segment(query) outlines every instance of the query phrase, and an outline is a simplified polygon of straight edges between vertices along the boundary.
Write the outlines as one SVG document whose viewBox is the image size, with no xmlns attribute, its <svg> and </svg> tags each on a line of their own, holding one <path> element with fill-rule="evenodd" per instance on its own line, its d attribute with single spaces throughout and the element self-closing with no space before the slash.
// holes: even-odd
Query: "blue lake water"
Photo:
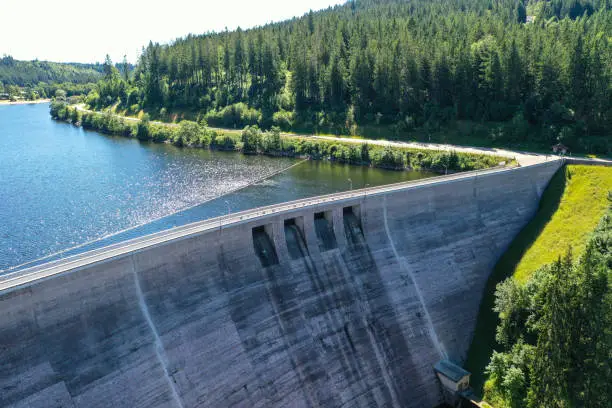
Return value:
<svg viewBox="0 0 612 408">
<path fill-rule="evenodd" d="M 213 152 L 202 149 L 180 148 L 164 144 L 143 143 L 132 139 L 104 135 L 51 120 L 47 104 L 0 106 L 0 273 L 69 255 L 123 240 L 198 221 L 241 210 L 312 196 L 347 190 L 352 187 L 372 186 L 429 177 L 430 173 L 390 171 L 325 162 L 243 155 L 229 152 Z"/>
</svg>

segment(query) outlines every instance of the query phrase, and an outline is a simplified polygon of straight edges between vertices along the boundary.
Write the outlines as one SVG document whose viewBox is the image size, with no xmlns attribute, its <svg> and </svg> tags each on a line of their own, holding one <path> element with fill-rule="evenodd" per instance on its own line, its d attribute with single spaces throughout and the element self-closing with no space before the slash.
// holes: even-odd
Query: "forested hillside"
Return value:
<svg viewBox="0 0 612 408">
<path fill-rule="evenodd" d="M 195 112 L 212 125 L 234 127 L 256 124 L 265 128 L 276 125 L 286 130 L 308 130 L 352 134 L 365 125 L 387 129 L 390 133 L 433 132 L 463 123 L 474 124 L 473 130 L 496 144 L 532 143 L 548 148 L 559 140 L 577 151 L 610 153 L 609 135 L 612 128 L 612 15 L 611 0 L 410 0 L 360 0 L 283 22 L 252 29 L 185 37 L 168 45 L 148 44 L 132 76 L 121 75 L 117 69 L 107 69 L 106 79 L 88 99 L 90 105 L 99 108 L 113 105 L 134 112 L 144 108 L 156 118 L 172 112 Z"/>
<path fill-rule="evenodd" d="M 103 64 L 82 64 L 72 63 L 68 64 L 42 61 L 22 61 L 16 60 L 9 56 L 0 58 L 0 82 L 5 86 L 13 85 L 21 87 L 33 87 L 41 82 L 50 83 L 75 83 L 75 84 L 95 82 L 102 78 Z"/>
<path fill-rule="evenodd" d="M 511 278 L 497 286 L 495 307 L 500 319 L 495 338 L 503 347 L 504 352 L 493 352 L 487 371 L 490 377 L 485 387 L 486 398 L 496 407 L 509 408 L 566 407 L 609 407 L 612 398 L 610 352 L 612 345 L 612 296 L 610 283 L 612 276 L 612 211 L 608 211 L 586 245 L 583 255 L 576 261 L 572 259 L 572 252 L 569 248 L 565 256 L 537 270 L 524 286 Z"/>
</svg>

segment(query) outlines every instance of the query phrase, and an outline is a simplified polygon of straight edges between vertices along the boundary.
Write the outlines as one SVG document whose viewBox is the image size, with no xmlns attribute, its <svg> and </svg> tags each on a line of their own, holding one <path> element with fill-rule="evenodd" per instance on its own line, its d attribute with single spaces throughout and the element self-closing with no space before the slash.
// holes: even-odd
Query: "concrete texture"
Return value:
<svg viewBox="0 0 612 408">
<path fill-rule="evenodd" d="M 542 192 L 561 162 L 552 161 L 532 166 L 468 174 L 318 198 L 235 214 L 225 221 L 215 220 L 144 238 L 0 278 L 0 406 L 19 407 L 341 407 L 433 407 L 443 400 L 432 366 L 445 356 L 461 363 L 470 343 L 482 291 L 492 267 L 516 234 L 534 215 Z M 262 248 L 275 250 L 270 266 L 262 267 Z M 315 213 L 321 213 L 329 228 L 315 226 Z M 264 226 L 257 233 L 259 253 L 255 251 L 253 228 Z"/>
</svg>

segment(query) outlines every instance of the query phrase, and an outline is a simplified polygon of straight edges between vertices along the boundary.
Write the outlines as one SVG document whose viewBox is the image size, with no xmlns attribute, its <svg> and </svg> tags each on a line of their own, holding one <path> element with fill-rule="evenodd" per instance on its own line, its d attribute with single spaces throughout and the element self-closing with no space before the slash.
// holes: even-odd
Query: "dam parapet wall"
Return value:
<svg viewBox="0 0 612 408">
<path fill-rule="evenodd" d="M 433 407 L 443 400 L 432 366 L 444 357 L 461 363 L 469 347 L 484 286 L 493 267 L 517 233 L 535 215 L 542 192 L 561 164 L 558 160 L 525 167 L 463 174 L 285 203 L 180 228 L 0 277 L 0 406 L 29 407 L 87 407 L 352 406 Z"/>
</svg>

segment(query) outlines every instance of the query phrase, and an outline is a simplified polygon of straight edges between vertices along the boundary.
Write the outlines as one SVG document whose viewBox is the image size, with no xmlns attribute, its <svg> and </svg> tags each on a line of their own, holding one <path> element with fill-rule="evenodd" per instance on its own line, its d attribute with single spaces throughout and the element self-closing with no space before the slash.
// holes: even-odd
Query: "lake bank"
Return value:
<svg viewBox="0 0 612 408">
<path fill-rule="evenodd" d="M 158 142 L 169 143 L 182 147 L 198 147 L 212 150 L 235 151 L 247 154 L 326 160 L 346 164 L 397 170 L 423 170 L 444 174 L 454 172 L 477 170 L 516 164 L 511 152 L 506 152 L 506 157 L 491 150 L 476 151 L 478 149 L 447 146 L 439 148 L 428 146 L 405 145 L 395 142 L 357 140 L 315 136 L 293 135 L 280 132 L 263 132 L 255 127 L 247 127 L 241 131 L 230 131 L 200 126 L 195 122 L 183 121 L 187 126 L 148 121 L 120 116 L 109 112 L 102 113 L 84 109 L 80 106 L 57 103 L 51 106 L 51 116 L 56 119 L 104 133 Z"/>
<path fill-rule="evenodd" d="M 40 99 L 35 101 L 25 100 L 12 101 L 8 100 L 0 100 L 0 105 L 20 105 L 37 104 L 41 104 L 50 103 L 52 99 Z"/>
<path fill-rule="evenodd" d="M 435 175 L 427 172 L 399 172 L 320 161 L 301 161 L 295 158 L 246 155 L 230 152 L 180 148 L 166 143 L 143 142 L 137 139 L 105 135 L 53 120 L 49 116 L 47 106 L 39 104 L 0 107 L 0 195 L 3 199 L 0 224 L 0 271 L 56 253 L 72 254 L 97 246 L 116 242 L 237 211 L 298 199 L 347 190 L 414 180 Z"/>
</svg>

